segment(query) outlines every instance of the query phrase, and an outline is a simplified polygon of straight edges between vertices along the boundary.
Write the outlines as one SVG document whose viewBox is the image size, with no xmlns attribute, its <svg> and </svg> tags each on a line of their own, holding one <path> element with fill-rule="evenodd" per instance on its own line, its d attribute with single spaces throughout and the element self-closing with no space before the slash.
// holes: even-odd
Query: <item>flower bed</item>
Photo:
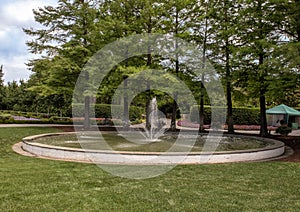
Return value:
<svg viewBox="0 0 300 212">
<path fill-rule="evenodd" d="M 179 120 L 177 123 L 178 126 L 184 127 L 195 128 L 199 128 L 200 125 L 198 123 L 194 123 L 186 120 Z M 209 129 L 210 127 L 210 125 L 204 125 L 204 129 Z"/>
<path fill-rule="evenodd" d="M 12 116 L 14 120 L 19 120 L 34 121 L 38 121 L 41 119 L 33 118 L 29 118 L 31 117 L 27 118 L 29 117 L 19 116 Z"/>
</svg>

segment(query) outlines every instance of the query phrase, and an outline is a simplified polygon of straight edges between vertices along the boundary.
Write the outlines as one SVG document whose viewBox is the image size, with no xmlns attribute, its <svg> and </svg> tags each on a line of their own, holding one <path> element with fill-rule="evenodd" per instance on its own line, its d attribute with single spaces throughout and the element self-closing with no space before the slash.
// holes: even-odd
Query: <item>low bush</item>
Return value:
<svg viewBox="0 0 300 212">
<path fill-rule="evenodd" d="M 5 114 L 7 114 L 15 116 L 21 116 L 31 118 L 36 118 L 40 119 L 45 118 L 49 118 L 53 116 L 57 116 L 59 114 L 51 113 L 47 113 L 31 112 L 26 112 L 10 110 L 1 110 L 0 113 Z"/>
<path fill-rule="evenodd" d="M 9 114 L 0 114 L 0 123 L 7 124 L 9 124 L 14 122 L 14 120 L 13 116 L 12 116 Z"/>
<path fill-rule="evenodd" d="M 3 120 L 7 120 L 11 118 L 12 116 L 9 114 L 0 114 L 0 120 L 2 121 Z"/>
<path fill-rule="evenodd" d="M 121 119 L 123 118 L 123 114 L 124 108 L 120 105 L 101 104 L 97 104 L 91 107 L 90 116 L 94 116 L 98 118 L 112 118 Z M 144 108 L 134 106 L 130 106 L 129 109 L 129 117 L 131 121 L 133 121 L 137 119 L 141 119 L 143 114 L 145 110 Z M 84 105 L 82 104 L 76 104 L 74 105 L 73 106 L 73 112 L 75 117 L 84 117 Z M 111 110 L 113 110 L 114 114 L 113 113 L 114 117 L 112 117 L 112 113 Z"/>
<path fill-rule="evenodd" d="M 72 122 L 72 121 L 70 117 L 65 117 L 53 116 L 49 118 L 49 122 Z"/>
<path fill-rule="evenodd" d="M 234 124 L 239 125 L 259 125 L 260 123 L 260 113 L 259 109 L 253 108 L 233 108 L 233 118 Z M 191 122 L 199 123 L 199 106 L 195 105 L 191 107 L 190 116 Z M 211 107 L 205 106 L 204 109 L 204 124 L 210 124 L 211 122 Z M 213 108 L 217 111 L 217 115 L 222 115 L 223 117 L 226 116 L 226 108 Z"/>
<path fill-rule="evenodd" d="M 283 135 L 287 136 L 288 134 L 292 132 L 292 128 L 289 127 L 285 125 L 281 125 L 283 126 L 279 126 L 276 130 L 275 132 L 280 134 Z"/>
</svg>

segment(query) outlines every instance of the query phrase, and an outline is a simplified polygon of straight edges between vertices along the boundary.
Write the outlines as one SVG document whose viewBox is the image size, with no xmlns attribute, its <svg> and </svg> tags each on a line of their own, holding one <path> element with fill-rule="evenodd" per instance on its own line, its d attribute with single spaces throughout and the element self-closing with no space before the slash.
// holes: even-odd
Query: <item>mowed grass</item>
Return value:
<svg viewBox="0 0 300 212">
<path fill-rule="evenodd" d="M 69 162 L 54 161 L 27 157 L 16 154 L 11 150 L 11 146 L 25 136 L 42 133 L 58 131 L 50 128 L 0 128 L 0 211 L 168 211 L 293 211 L 300 211 L 300 163 L 273 162 L 253 163 L 235 163 L 229 164 L 177 166 L 169 172 L 155 178 L 139 180 L 120 178 L 105 172 L 93 164 L 84 164 Z"/>
</svg>

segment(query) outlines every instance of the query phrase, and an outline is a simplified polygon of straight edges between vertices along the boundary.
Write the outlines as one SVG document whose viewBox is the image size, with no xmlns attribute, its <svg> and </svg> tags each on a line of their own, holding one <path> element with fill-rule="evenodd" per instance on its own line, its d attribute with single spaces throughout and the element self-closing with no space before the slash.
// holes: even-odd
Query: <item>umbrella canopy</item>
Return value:
<svg viewBox="0 0 300 212">
<path fill-rule="evenodd" d="M 279 105 L 270 109 L 266 110 L 266 113 L 269 114 L 281 114 L 291 116 L 300 116 L 300 112 L 299 111 L 287 106 L 283 104 L 282 104 L 280 105 Z"/>
</svg>

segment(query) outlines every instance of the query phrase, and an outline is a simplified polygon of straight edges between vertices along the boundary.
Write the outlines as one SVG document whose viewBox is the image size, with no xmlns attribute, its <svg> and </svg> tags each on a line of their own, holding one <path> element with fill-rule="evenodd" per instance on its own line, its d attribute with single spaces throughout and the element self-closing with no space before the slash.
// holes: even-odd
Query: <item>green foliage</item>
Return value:
<svg viewBox="0 0 300 212">
<path fill-rule="evenodd" d="M 68 123 L 72 122 L 72 121 L 70 117 L 63 117 L 53 116 L 49 118 L 49 122 L 56 122 L 54 123 L 63 122 Z"/>
<path fill-rule="evenodd" d="M 97 118 L 112 118 L 123 119 L 123 112 L 121 112 L 125 109 L 120 105 L 99 104 L 94 105 L 91 107 L 94 107 L 94 110 L 91 110 L 90 116 L 96 115 L 94 116 Z M 130 106 L 129 109 L 129 117 L 131 121 L 132 121 L 143 118 L 142 117 L 143 112 L 144 114 L 144 109 L 140 107 L 132 106 Z M 76 117 L 84 117 L 84 114 L 83 105 L 78 104 L 74 104 L 73 107 L 73 115 Z M 111 112 L 111 108 L 113 108 L 115 117 L 112 117 Z M 93 113 L 94 111 L 94 115 Z"/>
<path fill-rule="evenodd" d="M 275 132 L 280 134 L 283 135 L 287 136 L 288 134 L 292 132 L 292 128 L 289 127 L 285 125 L 281 125 L 283 126 L 279 126 L 275 131 Z"/>
<path fill-rule="evenodd" d="M 1 109 L 55 113 L 62 116 L 70 116 L 71 97 L 76 80 L 80 72 L 91 56 L 106 44 L 129 35 L 143 33 L 160 33 L 171 34 L 186 40 L 191 43 L 199 46 L 218 72 L 227 92 L 227 107 L 231 108 L 231 92 L 237 106 L 261 106 L 260 111 L 264 114 L 266 102 L 270 105 L 285 103 L 291 106 L 298 106 L 300 93 L 299 63 L 300 51 L 300 18 L 299 1 L 278 0 L 274 1 L 248 0 L 235 1 L 173 0 L 169 1 L 161 0 L 133 0 L 97 1 L 85 0 L 79 1 L 59 0 L 57 6 L 48 6 L 34 10 L 35 19 L 42 27 L 38 29 L 30 28 L 23 31 L 32 38 L 27 44 L 31 53 L 44 55 L 40 58 L 30 61 L 28 65 L 33 73 L 28 83 L 20 82 L 12 82 L 4 87 L 2 81 L 3 73 L 0 72 L 0 97 Z M 149 54 L 127 59 L 112 69 L 99 88 L 97 96 L 97 103 L 106 104 L 111 104 L 116 89 L 125 77 L 140 71 L 145 67 L 150 68 L 159 68 L 180 78 L 189 87 L 197 101 L 204 96 L 204 104 L 209 104 L 209 99 L 205 91 L 201 87 L 199 76 L 195 76 L 183 64 L 177 63 L 176 59 L 167 61 L 168 65 L 162 65 L 167 59 L 154 55 Z M 240 113 L 236 109 L 232 112 L 246 118 L 238 118 L 233 113 L 233 123 L 237 124 L 247 120 L 251 123 L 256 123 L 258 119 L 253 115 Z M 148 97 L 145 93 L 133 101 L 132 105 L 145 107 L 142 102 L 147 102 Z M 161 104 L 165 110 L 171 111 L 173 106 L 172 101 L 168 98 Z M 96 113 L 104 117 L 109 116 L 110 112 L 105 107 Z M 261 116 L 261 123 L 265 126 L 265 115 Z M 152 95 L 164 96 L 156 91 L 152 91 Z M 206 112 L 205 117 L 209 117 L 210 112 Z M 190 104 L 184 107 L 189 110 Z M 171 105 L 168 109 L 167 104 Z"/>
<path fill-rule="evenodd" d="M 233 120 L 235 124 L 240 125 L 258 125 L 260 122 L 260 114 L 259 109 L 249 108 L 233 108 Z M 199 111 L 199 106 L 194 105 L 191 109 L 190 113 L 191 121 L 194 122 L 199 123 L 199 114 L 196 113 Z M 204 123 L 206 124 L 210 124 L 211 122 L 211 108 L 209 107 L 205 107 L 204 110 Z M 218 108 L 215 108 L 215 109 L 219 115 L 220 112 L 218 112 Z M 223 108 L 222 111 L 226 111 Z"/>
<path fill-rule="evenodd" d="M 13 123 L 14 121 L 13 117 L 9 114 L 0 114 L 0 123 L 6 123 L 4 124 Z"/>
<path fill-rule="evenodd" d="M 0 70 L 0 109 L 3 109 L 4 107 L 4 102 L 5 92 L 4 81 L 3 77 L 4 75 L 3 70 L 3 66 L 1 63 Z"/>
</svg>

